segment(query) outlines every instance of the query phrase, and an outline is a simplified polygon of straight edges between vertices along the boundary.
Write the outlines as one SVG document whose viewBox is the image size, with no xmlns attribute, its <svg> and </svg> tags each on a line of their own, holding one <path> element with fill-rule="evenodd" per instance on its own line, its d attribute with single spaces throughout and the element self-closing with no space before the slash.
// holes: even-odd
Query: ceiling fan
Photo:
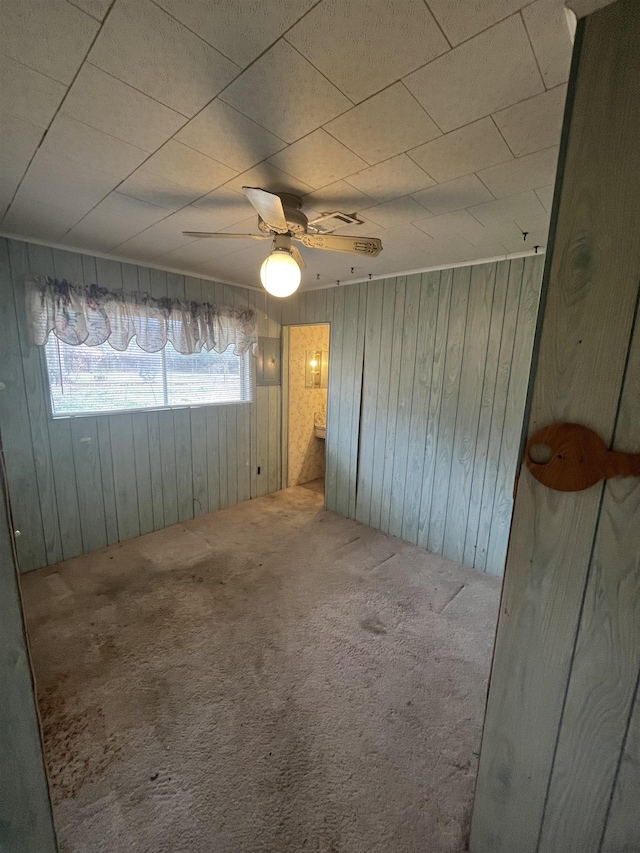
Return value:
<svg viewBox="0 0 640 853">
<path fill-rule="evenodd" d="M 183 231 L 183 235 L 198 238 L 253 239 L 258 240 L 273 239 L 273 246 L 271 252 L 262 265 L 260 272 L 261 281 L 266 290 L 273 295 L 282 297 L 290 295 L 298 288 L 305 263 L 298 248 L 291 241 L 297 240 L 307 247 L 376 257 L 383 249 L 380 239 L 308 232 L 309 223 L 301 209 L 301 200 L 296 196 L 286 193 L 272 193 L 259 188 L 243 187 L 243 191 L 258 213 L 258 226 L 262 234 L 245 234 Z M 347 216 L 347 221 L 355 221 Z"/>
</svg>

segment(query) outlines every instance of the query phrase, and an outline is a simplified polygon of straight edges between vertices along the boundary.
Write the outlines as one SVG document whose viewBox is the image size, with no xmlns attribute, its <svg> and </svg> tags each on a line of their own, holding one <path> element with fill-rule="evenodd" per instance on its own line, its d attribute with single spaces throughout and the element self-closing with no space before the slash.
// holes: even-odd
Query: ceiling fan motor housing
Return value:
<svg viewBox="0 0 640 853">
<path fill-rule="evenodd" d="M 299 198 L 287 193 L 277 193 L 282 202 L 285 217 L 290 235 L 298 235 L 306 233 L 308 220 L 301 210 L 301 202 Z M 261 217 L 258 217 L 258 226 L 261 231 L 267 234 L 273 234 L 273 229 L 263 221 Z"/>
</svg>

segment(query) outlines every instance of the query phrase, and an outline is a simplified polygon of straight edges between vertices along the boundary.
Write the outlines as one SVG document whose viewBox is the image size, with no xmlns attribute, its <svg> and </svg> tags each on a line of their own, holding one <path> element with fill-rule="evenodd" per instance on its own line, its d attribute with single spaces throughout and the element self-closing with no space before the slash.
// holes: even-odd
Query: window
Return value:
<svg viewBox="0 0 640 853">
<path fill-rule="evenodd" d="M 199 353 L 183 355 L 177 352 L 169 341 L 161 351 L 153 353 L 146 352 L 132 339 L 126 351 L 116 351 L 106 342 L 100 346 L 68 345 L 51 334 L 44 348 L 47 367 L 53 417 L 60 417 L 151 409 L 243 402 L 251 399 L 250 353 L 236 357 L 231 346 L 222 354 L 203 350 Z"/>
</svg>

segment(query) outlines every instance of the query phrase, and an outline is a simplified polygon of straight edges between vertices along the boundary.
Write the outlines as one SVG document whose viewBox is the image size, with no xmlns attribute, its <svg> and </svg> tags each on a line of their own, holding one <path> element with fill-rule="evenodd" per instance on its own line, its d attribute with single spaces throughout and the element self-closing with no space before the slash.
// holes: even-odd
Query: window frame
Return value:
<svg viewBox="0 0 640 853">
<path fill-rule="evenodd" d="M 249 397 L 241 400 L 173 405 L 129 408 L 125 409 L 103 410 L 99 411 L 57 414 L 53 411 L 53 403 L 45 345 L 38 347 L 40 359 L 40 365 L 46 392 L 46 407 L 49 418 L 55 421 L 79 418 L 95 418 L 129 414 L 170 411 L 177 411 L 187 409 L 197 409 L 215 407 L 238 406 L 251 405 L 254 401 L 255 370 L 250 349 L 241 357 L 241 388 L 246 380 Z M 61 340 L 59 344 L 65 344 Z M 245 374 L 248 368 L 248 376 Z"/>
</svg>

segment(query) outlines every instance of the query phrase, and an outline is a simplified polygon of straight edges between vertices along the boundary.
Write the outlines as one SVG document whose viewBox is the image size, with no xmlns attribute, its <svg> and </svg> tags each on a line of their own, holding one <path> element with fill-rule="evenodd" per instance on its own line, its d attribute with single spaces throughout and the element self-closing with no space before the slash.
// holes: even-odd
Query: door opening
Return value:
<svg viewBox="0 0 640 853">
<path fill-rule="evenodd" d="M 282 478 L 283 488 L 298 485 L 324 493 L 326 428 L 329 356 L 329 324 L 324 324 L 285 326 L 283 338 L 283 474 Z"/>
</svg>

